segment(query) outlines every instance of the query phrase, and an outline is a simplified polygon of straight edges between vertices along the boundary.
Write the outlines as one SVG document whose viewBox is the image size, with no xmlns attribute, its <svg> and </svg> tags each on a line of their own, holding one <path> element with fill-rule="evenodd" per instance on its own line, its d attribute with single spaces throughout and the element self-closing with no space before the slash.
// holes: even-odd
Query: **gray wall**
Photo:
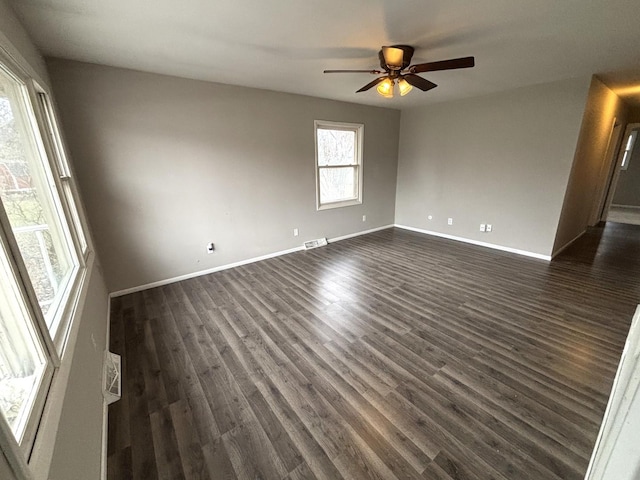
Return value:
<svg viewBox="0 0 640 480">
<path fill-rule="evenodd" d="M 597 223 L 597 209 L 600 203 L 600 199 L 606 190 L 605 185 L 608 179 L 609 165 L 606 153 L 609 145 L 612 124 L 615 117 L 623 126 L 626 121 L 627 107 L 616 94 L 594 76 L 591 82 L 578 142 L 575 152 L 575 157 L 566 189 L 561 217 L 559 222 L 553 252 L 557 252 L 584 232 L 589 225 Z"/>
<path fill-rule="evenodd" d="M 89 279 L 89 285 L 83 315 L 83 321 L 78 332 L 72 365 L 63 408 L 48 480 L 79 480 L 100 478 L 102 447 L 103 398 L 102 391 L 102 375 L 103 355 L 107 330 L 107 307 L 108 299 L 103 278 L 98 267 L 93 272 Z"/>
<path fill-rule="evenodd" d="M 633 206 L 640 206 L 640 138 L 637 137 L 627 170 L 620 170 L 619 176 L 614 197 L 612 203 L 616 205 Z M 626 141 L 626 137 L 623 141 L 623 148 Z"/>
<path fill-rule="evenodd" d="M 393 223 L 400 111 L 184 79 L 55 59 L 48 64 L 69 145 L 77 164 L 81 187 L 110 291 L 143 285 L 299 246 L 306 240 L 321 237 L 336 237 Z M 364 123 L 364 188 L 362 205 L 322 211 L 315 208 L 314 119 Z M 208 256 L 205 247 L 208 242 L 216 243 L 216 252 Z M 293 237 L 293 228 L 299 228 L 300 237 Z"/>
<path fill-rule="evenodd" d="M 44 85 L 48 85 L 49 79 L 44 60 L 31 40 L 28 34 L 19 21 L 6 0 L 0 0 L 0 46 L 19 62 L 24 69 L 34 78 Z"/>
<path fill-rule="evenodd" d="M 571 167 L 590 79 L 582 78 L 523 88 L 494 95 L 408 110 L 402 112 L 396 211 L 396 223 L 403 225 L 550 256 L 569 172 Z M 479 223 L 493 224 L 493 233 L 480 233 Z M 453 226 L 447 226 L 447 217 L 453 217 Z"/>
<path fill-rule="evenodd" d="M 97 479 L 101 462 L 102 418 L 103 406 L 99 372 L 106 344 L 107 306 L 107 291 L 100 271 L 95 268 L 87 274 L 90 280 L 82 313 L 76 322 L 64 355 L 57 380 L 53 382 L 49 398 L 61 402 L 61 416 L 57 414 L 60 404 L 53 408 L 50 400 L 46 408 L 51 413 L 45 417 L 39 431 L 34 456 L 41 459 L 32 462 L 39 478 L 74 480 Z M 0 47 L 7 51 L 32 75 L 47 89 L 49 84 L 44 61 L 5 1 L 0 0 Z M 4 455 L 0 455 L 0 478 L 10 480 L 11 474 L 7 472 Z M 46 453 L 52 444 L 41 445 L 40 435 L 53 439 L 53 457 Z M 69 374 L 67 383 L 60 379 L 65 377 Z M 77 340 L 74 344 L 74 334 L 77 330 Z M 45 473 L 50 470 L 51 477 Z"/>
</svg>

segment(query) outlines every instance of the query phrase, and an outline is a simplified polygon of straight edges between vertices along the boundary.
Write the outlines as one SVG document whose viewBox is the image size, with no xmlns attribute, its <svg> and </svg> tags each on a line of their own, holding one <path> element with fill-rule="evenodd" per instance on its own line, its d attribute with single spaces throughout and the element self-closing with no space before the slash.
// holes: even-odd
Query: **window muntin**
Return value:
<svg viewBox="0 0 640 480">
<path fill-rule="evenodd" d="M 47 325 L 54 336 L 64 310 L 62 306 L 79 266 L 77 255 L 68 229 L 63 223 L 65 217 L 49 165 L 44 156 L 43 148 L 37 136 L 38 130 L 33 113 L 29 110 L 29 102 L 26 86 L 0 68 L 0 172 L 0 197 Z"/>
<path fill-rule="evenodd" d="M 363 125 L 333 122 L 315 121 L 316 155 L 317 203 L 318 209 L 332 208 L 362 203 L 362 163 Z"/>
</svg>

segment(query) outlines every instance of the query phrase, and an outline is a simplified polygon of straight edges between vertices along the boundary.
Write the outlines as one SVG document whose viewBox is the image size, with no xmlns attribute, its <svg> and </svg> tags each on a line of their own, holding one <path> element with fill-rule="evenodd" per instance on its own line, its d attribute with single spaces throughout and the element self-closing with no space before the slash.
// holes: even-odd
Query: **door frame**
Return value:
<svg viewBox="0 0 640 480">
<path fill-rule="evenodd" d="M 608 182 L 606 193 L 602 198 L 600 202 L 597 218 L 593 225 L 601 221 L 606 221 L 607 215 L 615 194 L 620 175 L 622 156 L 624 152 L 622 147 L 624 144 L 624 140 L 628 138 L 630 134 L 633 130 L 640 130 L 640 123 L 628 123 L 623 134 L 616 142 L 617 143 L 611 163 L 609 167 Z M 634 148 L 638 147 L 634 144 Z"/>
</svg>

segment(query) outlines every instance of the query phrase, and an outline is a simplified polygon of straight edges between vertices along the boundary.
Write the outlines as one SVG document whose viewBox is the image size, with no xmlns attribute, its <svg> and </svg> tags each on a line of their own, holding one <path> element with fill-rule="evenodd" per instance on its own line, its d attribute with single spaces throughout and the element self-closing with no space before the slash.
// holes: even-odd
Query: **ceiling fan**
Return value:
<svg viewBox="0 0 640 480">
<path fill-rule="evenodd" d="M 465 57 L 447 60 L 410 65 L 414 51 L 413 47 L 406 45 L 394 45 L 392 46 L 383 46 L 378 54 L 382 70 L 324 70 L 324 73 L 368 73 L 377 75 L 384 74 L 371 82 L 359 89 L 356 93 L 366 91 L 377 85 L 377 92 L 387 98 L 393 97 L 395 84 L 397 83 L 401 96 L 406 95 L 415 87 L 423 91 L 427 91 L 436 87 L 436 84 L 417 75 L 417 73 L 474 67 L 475 63 L 474 57 Z"/>
</svg>

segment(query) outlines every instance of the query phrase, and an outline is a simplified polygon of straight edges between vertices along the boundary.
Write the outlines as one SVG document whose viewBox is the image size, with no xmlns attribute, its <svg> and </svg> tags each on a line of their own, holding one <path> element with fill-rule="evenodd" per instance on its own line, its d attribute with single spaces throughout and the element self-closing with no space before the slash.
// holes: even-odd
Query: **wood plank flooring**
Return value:
<svg viewBox="0 0 640 480">
<path fill-rule="evenodd" d="M 606 229 L 594 229 L 551 263 L 396 229 L 387 230 L 114 299 L 112 303 L 111 350 L 123 356 L 123 397 L 109 408 L 108 475 L 110 479 L 293 479 L 578 480 L 584 477 L 633 312 L 640 296 L 640 227 L 609 224 Z"/>
</svg>

